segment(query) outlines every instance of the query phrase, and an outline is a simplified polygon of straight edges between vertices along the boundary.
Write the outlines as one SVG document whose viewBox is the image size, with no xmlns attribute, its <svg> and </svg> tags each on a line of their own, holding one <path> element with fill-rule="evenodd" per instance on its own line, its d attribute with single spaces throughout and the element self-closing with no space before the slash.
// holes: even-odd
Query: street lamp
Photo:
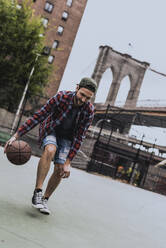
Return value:
<svg viewBox="0 0 166 248">
<path fill-rule="evenodd" d="M 31 78 L 34 72 L 35 66 L 36 63 L 39 57 L 40 56 L 41 56 L 40 54 L 36 54 L 35 62 L 33 67 L 30 73 L 28 80 L 24 89 L 23 94 L 18 107 L 13 123 L 10 133 L 11 137 L 13 135 L 14 131 L 19 119 L 21 109 L 26 95 L 29 85 Z"/>
</svg>

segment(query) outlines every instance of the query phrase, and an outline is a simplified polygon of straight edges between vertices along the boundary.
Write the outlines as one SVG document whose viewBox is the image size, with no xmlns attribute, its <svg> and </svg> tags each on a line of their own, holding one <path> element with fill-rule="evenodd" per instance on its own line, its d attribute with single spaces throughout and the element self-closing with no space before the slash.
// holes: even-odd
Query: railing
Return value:
<svg viewBox="0 0 166 248">
<path fill-rule="evenodd" d="M 160 100 L 162 99 L 155 99 L 157 100 L 151 99 L 144 99 L 146 100 L 141 100 L 137 101 L 137 107 L 155 107 L 153 108 L 160 107 L 166 107 L 166 100 L 164 99 Z M 115 106 L 123 107 L 125 105 L 125 101 L 116 101 L 115 104 Z"/>
</svg>

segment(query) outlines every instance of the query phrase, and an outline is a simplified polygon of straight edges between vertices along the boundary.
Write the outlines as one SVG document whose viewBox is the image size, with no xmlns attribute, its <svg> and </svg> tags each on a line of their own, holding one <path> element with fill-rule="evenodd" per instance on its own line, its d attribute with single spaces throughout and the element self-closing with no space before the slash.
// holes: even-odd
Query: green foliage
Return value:
<svg viewBox="0 0 166 248">
<path fill-rule="evenodd" d="M 28 79 L 31 71 L 34 65 L 35 65 L 35 69 L 30 81 L 29 90 L 32 97 L 35 94 L 42 94 L 44 86 L 47 84 L 49 75 L 50 75 L 52 69 L 47 62 L 47 56 L 40 56 L 35 64 L 36 57 L 37 54 L 41 54 L 44 46 L 44 38 L 40 36 L 44 32 L 40 17 L 35 17 L 31 5 L 32 1 L 28 0 L 24 0 L 21 9 L 19 9 L 16 0 L 0 0 L 0 107 L 4 107 L 10 110 L 17 107 Z"/>
</svg>

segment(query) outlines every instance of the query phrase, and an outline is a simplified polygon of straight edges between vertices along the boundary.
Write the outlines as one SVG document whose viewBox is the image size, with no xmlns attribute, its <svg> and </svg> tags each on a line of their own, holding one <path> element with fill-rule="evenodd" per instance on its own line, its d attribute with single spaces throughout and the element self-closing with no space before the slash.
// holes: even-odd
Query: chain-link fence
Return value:
<svg viewBox="0 0 166 248">
<path fill-rule="evenodd" d="M 146 179 L 144 186 L 144 188 L 154 192 L 159 193 L 165 195 L 166 195 L 166 169 L 161 168 L 157 168 L 153 166 L 150 166 L 148 170 L 147 176 Z"/>
</svg>

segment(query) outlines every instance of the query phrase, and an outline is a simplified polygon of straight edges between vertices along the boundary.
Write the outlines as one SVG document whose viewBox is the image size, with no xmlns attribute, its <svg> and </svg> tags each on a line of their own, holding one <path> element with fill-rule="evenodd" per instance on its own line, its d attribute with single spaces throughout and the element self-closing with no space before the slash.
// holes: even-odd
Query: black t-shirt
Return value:
<svg viewBox="0 0 166 248">
<path fill-rule="evenodd" d="M 73 140 L 73 138 L 75 130 L 75 123 L 78 111 L 79 111 L 79 107 L 73 107 L 68 113 L 66 117 L 61 123 L 60 125 L 55 128 L 55 130 L 56 136 L 71 140 Z"/>
</svg>

